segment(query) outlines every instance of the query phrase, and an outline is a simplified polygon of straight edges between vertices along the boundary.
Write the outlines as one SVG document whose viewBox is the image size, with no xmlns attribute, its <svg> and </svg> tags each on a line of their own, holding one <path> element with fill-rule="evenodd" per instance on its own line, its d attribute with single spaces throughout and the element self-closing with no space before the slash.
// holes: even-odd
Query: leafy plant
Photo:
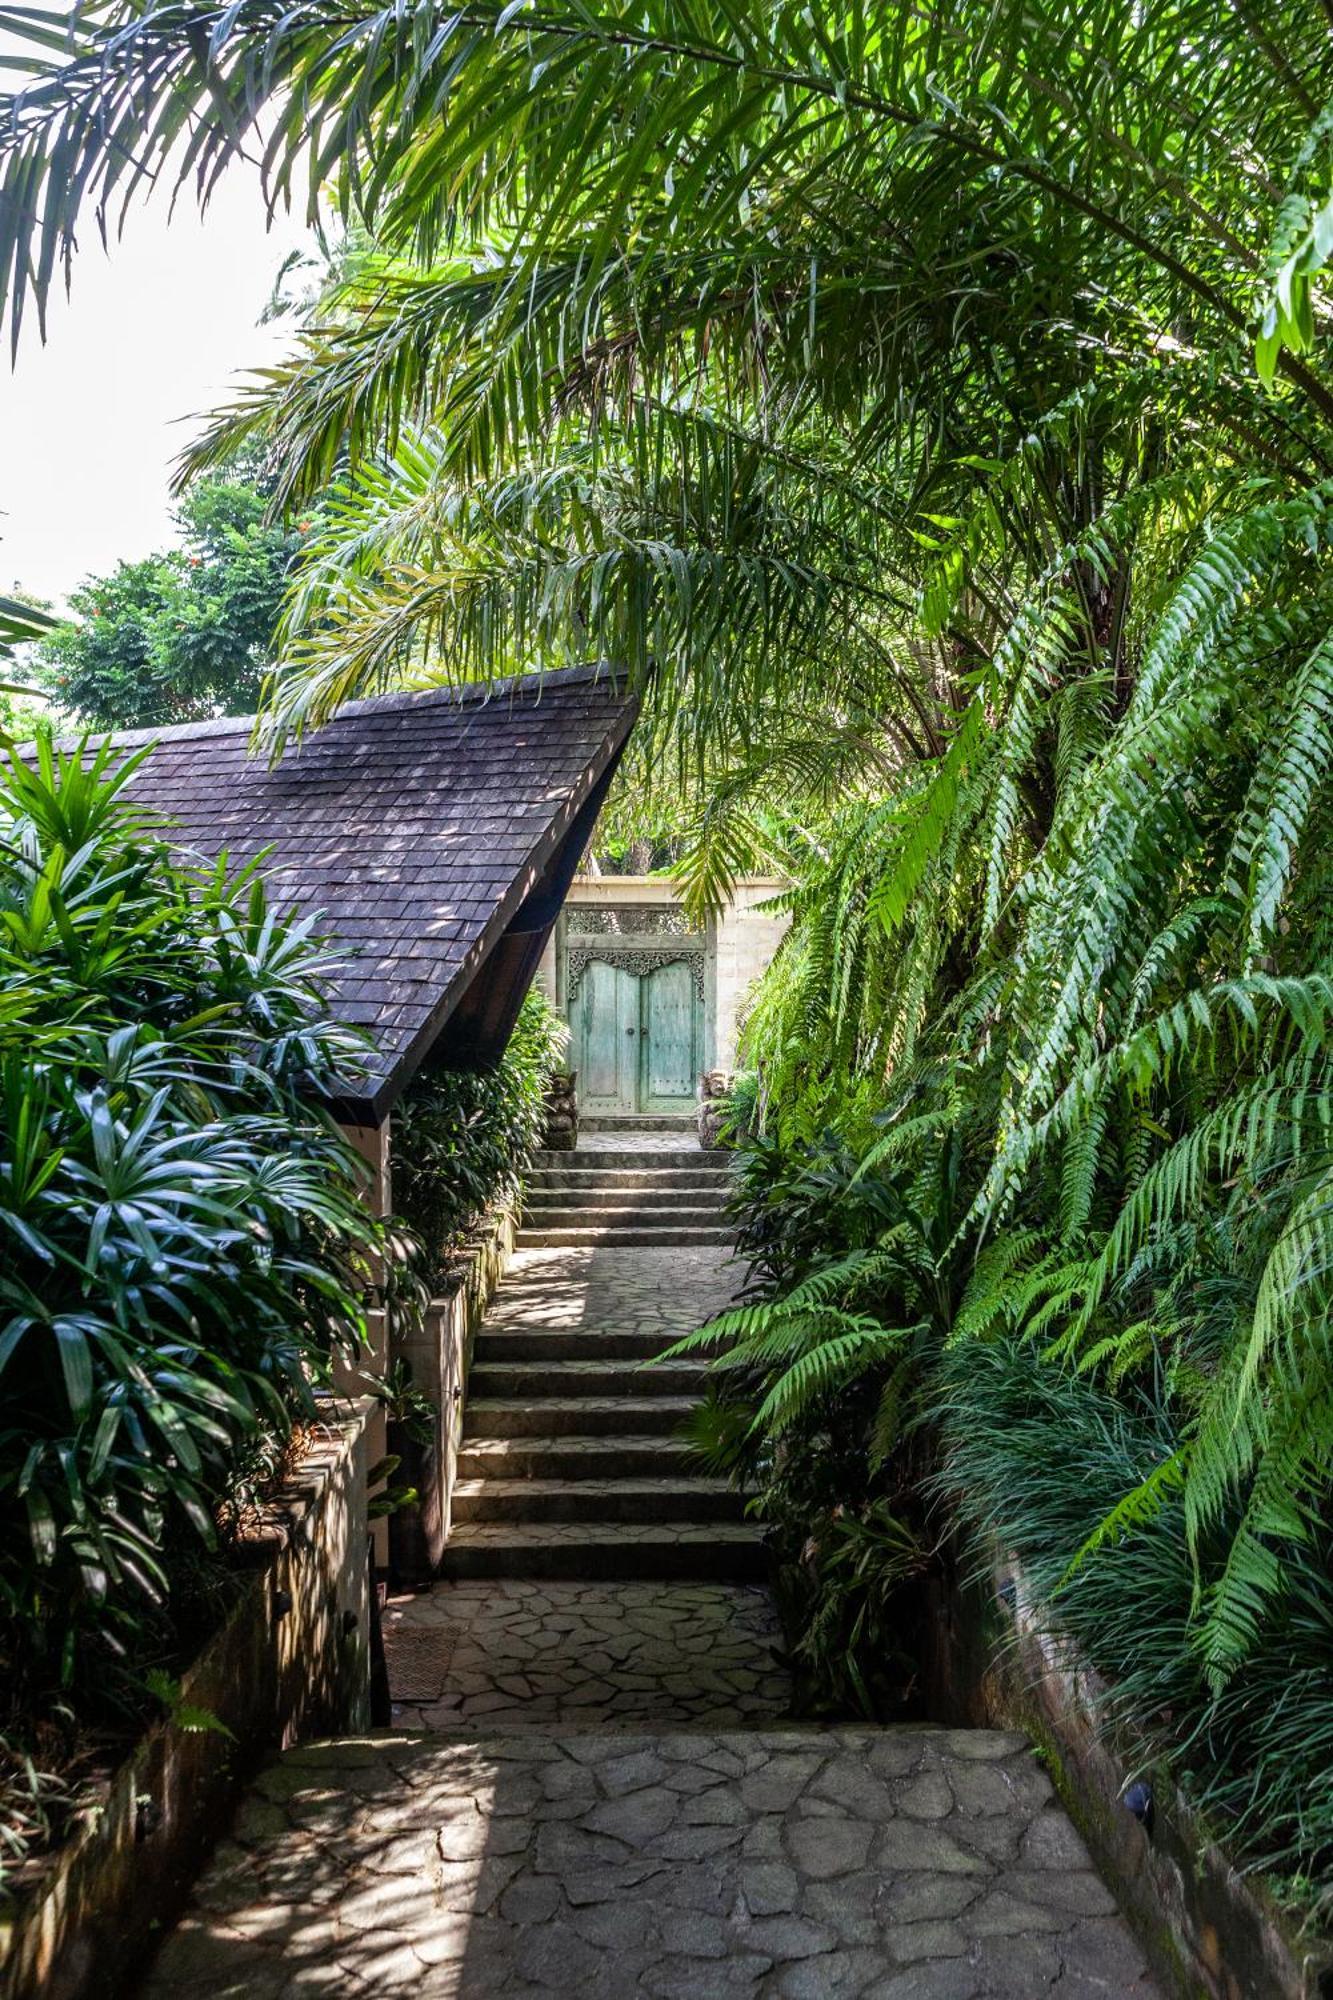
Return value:
<svg viewBox="0 0 1333 2000">
<path fill-rule="evenodd" d="M 15 646 L 43 638 L 50 630 L 54 621 L 44 609 L 20 600 L 0 596 L 0 660 L 10 659 Z"/>
<path fill-rule="evenodd" d="M 779 1569 L 778 1585 L 789 1622 L 800 1631 L 791 1650 L 799 1706 L 836 1715 L 859 1713 L 870 1721 L 909 1714 L 916 1701 L 917 1662 L 912 1621 L 905 1613 L 904 1585 L 927 1569 L 931 1554 L 918 1532 L 901 1520 L 883 1500 L 857 1512 L 836 1508 L 812 1527 L 796 1564 Z"/>
<path fill-rule="evenodd" d="M 14 1871 L 32 1854 L 53 1843 L 79 1803 L 79 1785 L 63 1771 L 45 1768 L 32 1751 L 7 1735 L 0 1735 L 0 1907 L 11 1893 L 10 1879 Z"/>
<path fill-rule="evenodd" d="M 422 1445 L 430 1445 L 435 1438 L 436 1414 L 430 1399 L 414 1383 L 409 1363 L 401 1357 L 391 1363 L 381 1376 L 367 1382 L 368 1393 L 381 1405 L 387 1424 L 399 1426 L 412 1442 Z"/>
<path fill-rule="evenodd" d="M 137 1639 L 171 1598 L 165 1551 L 179 1535 L 213 1541 L 214 1515 L 253 1441 L 311 1413 L 334 1354 L 361 1339 L 367 1260 L 382 1233 L 358 1198 L 363 1173 L 318 1101 L 338 1073 L 357 1063 L 361 1045 L 327 1016 L 324 956 L 310 919 L 283 923 L 268 909 L 259 875 L 183 869 L 125 791 L 142 757 L 89 745 L 59 752 L 43 740 L 29 765 L 13 752 L 0 795 L 0 1228 L 7 1245 L 0 1271 L 0 1524 L 0 1641 L 13 1700 L 40 1704 L 54 1688 L 76 1686 L 97 1705 L 132 1673 Z"/>
<path fill-rule="evenodd" d="M 436 1441 L 439 1417 L 430 1399 L 413 1382 L 410 1366 L 401 1356 L 378 1378 L 367 1383 L 368 1391 L 382 1407 L 388 1428 L 388 1442 L 392 1448 L 367 1474 L 367 1486 L 373 1491 L 368 1510 L 372 1519 L 386 1518 L 419 1500 L 419 1488 L 407 1482 L 391 1483 L 403 1465 L 404 1456 L 415 1448 L 432 1448 Z"/>
<path fill-rule="evenodd" d="M 405 1094 L 395 1120 L 395 1199 L 404 1217 L 425 1246 L 429 1274 L 437 1280 L 448 1266 L 450 1253 L 460 1246 L 491 1204 L 516 1198 L 524 1169 L 543 1136 L 546 1083 L 564 1048 L 568 1032 L 538 989 L 526 995 L 511 1040 L 494 1071 L 424 1070 Z"/>
<path fill-rule="evenodd" d="M 187 1733 L 198 1734 L 217 1734 L 234 1741 L 234 1733 L 213 1711 L 185 1701 L 179 1680 L 155 1668 L 146 1676 L 145 1685 L 147 1690 L 160 1705 L 172 1723 Z"/>
</svg>

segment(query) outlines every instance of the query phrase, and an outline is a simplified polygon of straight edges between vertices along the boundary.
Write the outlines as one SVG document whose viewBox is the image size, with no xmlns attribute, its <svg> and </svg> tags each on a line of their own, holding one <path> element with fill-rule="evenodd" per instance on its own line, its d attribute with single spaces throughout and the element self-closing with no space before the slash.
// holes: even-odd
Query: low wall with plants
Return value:
<svg viewBox="0 0 1333 2000">
<path fill-rule="evenodd" d="M 415 1587 L 438 1573 L 447 1541 L 468 1374 L 477 1329 L 507 1267 L 514 1248 L 517 1211 L 511 1204 L 493 1210 L 455 1255 L 419 1325 L 404 1336 L 399 1351 L 413 1395 L 390 1400 L 388 1445 L 400 1462 L 395 1477 L 416 1490 L 419 1500 L 395 1511 L 389 1522 L 391 1566 L 398 1587 Z"/>
<path fill-rule="evenodd" d="M 246 1778 L 270 1750 L 307 1736 L 365 1727 L 368 1721 L 370 1620 L 365 1437 L 367 1405 L 326 1405 L 298 1466 L 247 1524 L 243 1546 L 248 1566 L 227 1620 L 179 1676 L 156 1681 L 162 1713 L 109 1776 L 85 1788 L 62 1846 L 13 1870 L 0 1923 L 0 1995 L 5 2000 L 88 2000 L 115 1992 L 175 1915 Z"/>
<path fill-rule="evenodd" d="M 395 1205 L 421 1245 L 420 1272 L 431 1301 L 419 1323 L 407 1325 L 394 1341 L 395 1360 L 385 1386 L 390 1452 L 398 1460 L 393 1479 L 418 1495 L 390 1517 L 391 1568 L 398 1587 L 418 1585 L 437 1572 L 446 1544 L 467 1374 L 475 1332 L 512 1252 L 524 1175 L 544 1136 L 547 1085 L 567 1043 L 567 1031 L 541 991 L 534 988 L 525 999 L 512 1037 L 500 1062 L 488 1071 L 425 1070 L 410 1087 L 394 1115 L 392 1173 Z"/>
<path fill-rule="evenodd" d="M 0 787 L 0 1609 L 0 1889 L 75 1833 L 90 1786 L 96 1796 L 163 1710 L 180 1720 L 180 1683 L 219 1633 L 239 1634 L 254 1596 L 252 1535 L 287 1478 L 307 1478 L 335 1357 L 363 1351 L 371 1276 L 388 1235 L 363 1202 L 364 1171 L 323 1107 L 337 1077 L 360 1059 L 363 1043 L 329 1018 L 325 955 L 309 924 L 278 921 L 255 873 L 182 867 L 124 790 L 137 762 L 103 746 L 57 755 L 46 742 L 13 757 Z M 323 1669 L 329 1635 L 318 1627 L 310 1659 L 280 1665 L 285 1645 L 305 1646 L 305 1620 L 274 1631 L 282 1705 L 301 1710 L 287 1683 Z M 151 1739 L 168 1776 L 221 1752 L 186 1729 Z M 246 1650 L 236 1672 L 268 1703 L 258 1654 Z M 339 1605 L 364 1620 L 348 1584 Z"/>
<path fill-rule="evenodd" d="M 1326 1977 L 1333 1902 L 1333 1545 L 1327 1506 L 1308 1505 L 1271 1544 L 1250 1539 L 1255 1493 L 1248 1479 L 1196 1500 L 1184 1472 L 1197 1446 L 1178 1399 L 1213 1395 L 1208 1377 L 1176 1387 L 1153 1367 L 1153 1329 L 1122 1327 L 1106 1309 L 1107 1355 L 1081 1367 L 1059 1340 L 1073 1303 L 1031 1268 L 1031 1233 L 986 1238 L 974 1212 L 985 1153 L 963 1107 L 951 1125 L 941 1079 L 918 1073 L 850 1100 L 845 1130 L 757 1132 L 735 1163 L 739 1243 L 752 1262 L 750 1299 L 699 1335 L 727 1361 L 695 1423 L 696 1445 L 714 1467 L 745 1477 L 769 1526 L 791 1654 L 806 1708 L 822 1715 L 983 1717 L 988 1699 L 1023 1710 L 1066 1773 L 1071 1803 L 1143 1921 L 1147 1940 L 1194 1992 L 1304 1994 Z M 997 1542 L 1021 1564 L 1026 1639 L 1019 1669 L 1000 1679 L 956 1604 L 961 1582 Z M 1160 1843 L 1150 1848 L 1120 1797 L 1145 1779 L 1162 1806 Z M 1193 1278 L 1200 1313 L 1247 1298 L 1250 1279 Z M 1221 1611 L 1225 1586 L 1239 1622 Z"/>
<path fill-rule="evenodd" d="M 941 1361 L 933 1391 L 941 1450 L 940 1487 L 977 1550 L 998 1543 L 1015 1554 L 1007 1597 L 1018 1644 L 1008 1655 L 1003 1683 L 1059 1748 L 1075 1802 L 1110 1866 L 1171 1934 L 1205 1990 L 1229 1995 L 1228 1971 L 1241 1978 L 1236 1990 L 1296 1995 L 1315 1990 L 1309 1966 L 1333 1964 L 1328 1946 L 1329 1666 L 1317 1640 L 1327 1584 L 1319 1548 L 1289 1550 L 1286 1586 L 1258 1628 L 1242 1674 L 1218 1679 L 1182 1641 L 1195 1610 L 1197 1581 L 1180 1500 L 1167 1500 L 1149 1518 L 1110 1537 L 1099 1532 L 1121 1497 L 1166 1460 L 1163 1431 L 1153 1412 L 1052 1368 L 1030 1347 L 996 1340 L 977 1350 L 956 1349 Z M 1124 1809 L 1106 1807 L 1138 1782 L 1150 1785 L 1156 1801 L 1157 1844 L 1145 1846 Z M 1267 1983 L 1245 1985 L 1245 1966 L 1268 1966 Z M 1272 1876 L 1282 1904 L 1262 1885 Z"/>
<path fill-rule="evenodd" d="M 1024 1726 L 1042 1749 L 1058 1791 L 1172 1991 L 1213 2000 L 1325 2000 L 1333 1980 L 1333 1950 L 1295 1924 L 1256 1878 L 1240 1874 L 1217 1831 L 1175 1778 L 1170 1756 L 1128 1718 L 1115 1690 L 1085 1660 L 1033 1590 L 1021 1563 L 998 1560 L 990 1577 L 1000 1618 L 992 1621 L 993 1642 L 985 1690 L 986 1719 Z"/>
</svg>

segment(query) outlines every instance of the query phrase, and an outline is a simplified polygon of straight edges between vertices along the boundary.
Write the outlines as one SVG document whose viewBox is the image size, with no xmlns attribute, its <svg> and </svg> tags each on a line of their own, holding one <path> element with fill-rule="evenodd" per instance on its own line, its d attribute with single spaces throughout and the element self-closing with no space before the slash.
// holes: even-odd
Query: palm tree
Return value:
<svg viewBox="0 0 1333 2000">
<path fill-rule="evenodd" d="M 247 145 L 263 154 L 271 202 L 328 196 L 382 246 L 330 303 L 292 367 L 221 427 L 219 445 L 257 427 L 271 440 L 288 500 L 350 467 L 345 509 L 292 617 L 294 671 L 278 710 L 297 726 L 429 658 L 465 673 L 601 646 L 642 672 L 655 660 L 666 713 L 687 711 L 695 741 L 757 728 L 815 674 L 840 710 L 877 713 L 902 757 L 937 757 L 959 711 L 958 680 L 989 656 L 1023 586 L 1124 487 L 1186 454 L 1226 475 L 1260 462 L 1298 480 L 1327 461 L 1333 391 L 1306 358 L 1309 274 L 1321 237 L 1318 90 L 1328 25 L 1293 0 L 1259 23 L 1247 1 L 1178 0 L 1140 15 L 1116 5 L 932 4 L 894 16 L 860 5 L 809 10 L 712 0 L 693 5 L 294 9 L 129 7 L 70 18 L 70 55 L 47 59 L 7 112 L 0 266 L 16 334 L 27 298 L 41 308 L 86 207 L 103 216 L 163 172 L 195 180 L 202 198 Z M 1093 654 L 1124 608 L 1124 579 L 1084 577 L 1073 650 Z M 1257 392 L 1247 356 L 1266 277 L 1273 297 L 1265 359 L 1293 386 L 1275 402 Z M 931 657 L 919 654 L 923 536 L 946 545 L 929 595 Z M 988 516 L 954 539 L 947 524 L 982 499 Z M 1291 176 L 1270 246 L 1254 232 Z"/>
<path fill-rule="evenodd" d="M 0 597 L 0 660 L 11 658 L 13 648 L 17 645 L 41 638 L 53 628 L 55 620 L 42 610 L 19 600 Z"/>
</svg>

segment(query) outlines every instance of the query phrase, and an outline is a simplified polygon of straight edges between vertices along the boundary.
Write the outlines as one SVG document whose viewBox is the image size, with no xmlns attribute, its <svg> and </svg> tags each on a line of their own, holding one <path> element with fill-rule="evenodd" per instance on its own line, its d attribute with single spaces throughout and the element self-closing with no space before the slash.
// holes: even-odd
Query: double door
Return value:
<svg viewBox="0 0 1333 2000">
<path fill-rule="evenodd" d="M 691 964 L 679 959 L 639 972 L 611 961 L 593 960 L 583 971 L 571 1009 L 572 1059 L 577 1070 L 579 1107 L 586 1114 L 626 1114 L 683 1111 L 692 1108 L 702 1060 L 702 1006 Z"/>
</svg>

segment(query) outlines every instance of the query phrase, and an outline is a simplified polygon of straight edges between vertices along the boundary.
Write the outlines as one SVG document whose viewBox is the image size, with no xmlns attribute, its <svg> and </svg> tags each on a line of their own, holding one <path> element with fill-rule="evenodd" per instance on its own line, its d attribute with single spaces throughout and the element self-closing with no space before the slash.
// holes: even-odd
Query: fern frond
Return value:
<svg viewBox="0 0 1333 2000">
<path fill-rule="evenodd" d="M 1167 1498 L 1180 1492 L 1187 1475 L 1190 1455 L 1188 1445 L 1183 1445 L 1167 1457 L 1123 1497 L 1099 1523 L 1078 1549 L 1065 1571 L 1061 1587 L 1066 1587 L 1086 1562 L 1102 1548 L 1118 1543 L 1156 1520 Z"/>
<path fill-rule="evenodd" d="M 770 1388 L 756 1414 L 753 1429 L 778 1434 L 806 1415 L 814 1403 L 870 1364 L 892 1360 L 904 1345 L 926 1330 L 923 1324 L 907 1328 L 888 1329 L 867 1315 L 850 1318 L 845 1331 L 818 1343 L 786 1370 Z"/>
</svg>

